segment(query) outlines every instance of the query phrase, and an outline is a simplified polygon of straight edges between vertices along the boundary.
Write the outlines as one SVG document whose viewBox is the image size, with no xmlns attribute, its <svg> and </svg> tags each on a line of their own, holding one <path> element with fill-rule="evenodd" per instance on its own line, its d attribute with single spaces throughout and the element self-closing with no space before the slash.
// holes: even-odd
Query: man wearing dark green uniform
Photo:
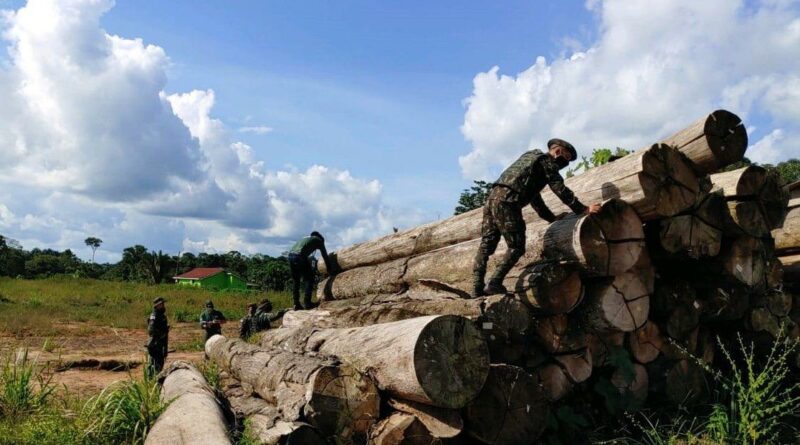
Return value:
<svg viewBox="0 0 800 445">
<path fill-rule="evenodd" d="M 273 313 L 273 307 L 270 301 L 265 299 L 261 301 L 257 309 L 253 318 L 253 333 L 270 329 L 273 322 L 283 317 L 284 314 L 289 310 L 283 309 Z"/>
<path fill-rule="evenodd" d="M 302 310 L 304 307 L 300 305 L 299 296 L 300 280 L 302 279 L 305 283 L 305 295 L 304 302 L 305 310 L 314 307 L 311 301 L 311 297 L 315 279 L 315 272 L 312 268 L 309 256 L 313 254 L 316 250 L 320 250 L 323 259 L 330 274 L 335 272 L 327 253 L 322 235 L 316 231 L 298 241 L 290 250 L 288 257 L 293 283 L 293 294 L 294 310 Z"/>
<path fill-rule="evenodd" d="M 165 312 L 165 300 L 158 296 L 153 302 L 153 310 L 148 319 L 148 332 L 149 340 L 147 344 L 149 359 L 146 371 L 146 377 L 152 377 L 159 373 L 163 368 L 168 349 L 168 337 L 169 327 Z"/>
<path fill-rule="evenodd" d="M 247 313 L 244 318 L 240 319 L 240 338 L 243 340 L 247 340 L 254 332 L 254 316 L 256 312 L 257 305 L 255 303 L 247 304 Z"/>
<path fill-rule="evenodd" d="M 208 300 L 205 305 L 206 309 L 201 313 L 200 320 L 200 325 L 205 331 L 205 342 L 213 335 L 221 334 L 221 325 L 227 321 L 223 314 L 219 311 L 214 309 L 213 301 Z"/>
<path fill-rule="evenodd" d="M 578 156 L 572 144 L 560 139 L 551 139 L 548 143 L 548 153 L 532 150 L 525 153 L 502 173 L 499 179 L 494 183 L 484 206 L 483 220 L 481 228 L 482 240 L 475 259 L 474 270 L 474 297 L 507 292 L 502 283 L 506 275 L 525 252 L 525 223 L 522 216 L 522 208 L 529 203 L 540 217 L 549 222 L 555 221 L 556 217 L 545 204 L 540 194 L 545 185 L 549 186 L 555 195 L 576 214 L 595 213 L 599 211 L 601 204 L 594 204 L 589 207 L 584 206 L 566 186 L 559 172 Z M 484 290 L 484 280 L 489 258 L 495 251 L 502 235 L 509 249 Z"/>
</svg>

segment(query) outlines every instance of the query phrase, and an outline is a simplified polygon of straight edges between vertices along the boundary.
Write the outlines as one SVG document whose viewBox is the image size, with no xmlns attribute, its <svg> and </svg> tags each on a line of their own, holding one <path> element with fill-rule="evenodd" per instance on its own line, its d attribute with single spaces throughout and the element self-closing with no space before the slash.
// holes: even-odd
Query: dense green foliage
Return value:
<svg viewBox="0 0 800 445">
<path fill-rule="evenodd" d="M 67 275 L 116 281 L 145 282 L 155 284 L 170 282 L 171 277 L 198 267 L 221 267 L 240 276 L 248 282 L 263 290 L 283 291 L 290 288 L 291 282 L 288 261 L 285 257 L 272 257 L 265 255 L 255 255 L 249 256 L 233 251 L 224 254 L 208 253 L 193 254 L 184 252 L 180 257 L 169 255 L 161 251 L 150 251 L 145 246 L 137 245 L 125 248 L 122 253 L 122 259 L 116 264 L 98 264 L 82 261 L 69 249 L 62 252 L 50 249 L 39 249 L 25 250 L 17 243 L 0 235 L 0 276 L 27 278 L 45 278 L 57 275 Z M 103 241 L 90 236 L 85 242 L 94 252 Z"/>
<path fill-rule="evenodd" d="M 458 215 L 483 206 L 490 190 L 491 190 L 493 184 L 482 181 L 474 181 L 474 185 L 468 189 L 464 189 L 459 197 L 458 204 L 453 214 Z"/>
<path fill-rule="evenodd" d="M 784 184 L 789 184 L 800 180 L 800 160 L 796 159 L 791 159 L 779 163 L 775 165 L 769 164 L 763 164 L 753 163 L 749 158 L 745 158 L 741 161 L 730 165 L 724 168 L 723 171 L 729 171 L 738 169 L 750 165 L 758 165 L 772 171 L 776 171 Z"/>
</svg>

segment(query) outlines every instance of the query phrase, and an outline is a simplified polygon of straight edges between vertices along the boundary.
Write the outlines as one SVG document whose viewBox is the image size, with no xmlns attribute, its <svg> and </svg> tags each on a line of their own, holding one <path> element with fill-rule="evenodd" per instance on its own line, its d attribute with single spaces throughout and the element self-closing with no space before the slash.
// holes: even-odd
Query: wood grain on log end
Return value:
<svg viewBox="0 0 800 445">
<path fill-rule="evenodd" d="M 650 307 L 650 298 L 649 293 L 636 272 L 629 272 L 617 276 L 612 279 L 604 279 L 590 285 L 587 290 L 587 302 L 582 309 L 589 326 L 601 331 L 615 331 L 630 332 L 642 326 L 648 318 Z"/>
<path fill-rule="evenodd" d="M 520 275 L 515 286 L 515 294 L 524 296 L 524 301 L 534 308 L 546 314 L 564 314 L 572 311 L 582 301 L 584 294 L 584 288 L 578 266 L 572 263 L 545 262 L 526 267 Z"/>
<path fill-rule="evenodd" d="M 672 216 L 692 206 L 695 202 L 700 189 L 696 176 L 682 154 L 676 149 L 666 144 L 659 143 L 652 146 L 642 158 L 643 168 L 640 179 L 645 195 L 655 197 L 653 213 L 662 217 Z"/>
</svg>

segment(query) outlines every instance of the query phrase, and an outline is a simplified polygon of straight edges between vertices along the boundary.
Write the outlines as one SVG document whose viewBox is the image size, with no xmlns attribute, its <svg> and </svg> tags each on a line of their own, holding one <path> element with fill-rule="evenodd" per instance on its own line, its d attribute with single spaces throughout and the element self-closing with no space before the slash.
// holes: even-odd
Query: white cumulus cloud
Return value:
<svg viewBox="0 0 800 445">
<path fill-rule="evenodd" d="M 475 75 L 473 93 L 465 102 L 466 109 L 462 132 L 472 146 L 471 151 L 458 159 L 466 177 L 489 179 L 524 151 L 533 147 L 543 148 L 548 138 L 559 137 L 573 142 L 584 155 L 599 147 L 621 147 L 636 149 L 678 130 L 693 120 L 719 107 L 729 108 L 749 123 L 750 117 L 766 123 L 762 130 L 768 133 L 779 124 L 788 137 L 800 133 L 800 15 L 797 2 L 711 0 L 699 2 L 691 0 L 606 0 L 589 2 L 588 6 L 598 15 L 600 31 L 598 39 L 587 50 L 550 61 L 538 56 L 534 64 L 516 75 L 502 74 L 498 66 Z M 781 157 L 800 155 L 800 145 L 782 151 Z"/>
</svg>

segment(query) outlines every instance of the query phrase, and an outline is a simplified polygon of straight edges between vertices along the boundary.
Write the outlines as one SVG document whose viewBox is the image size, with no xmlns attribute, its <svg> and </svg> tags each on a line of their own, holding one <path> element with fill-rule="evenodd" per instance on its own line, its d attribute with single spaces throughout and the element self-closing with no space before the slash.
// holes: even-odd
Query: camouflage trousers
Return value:
<svg viewBox="0 0 800 445">
<path fill-rule="evenodd" d="M 501 238 L 505 239 L 508 249 L 501 262 L 490 279 L 490 283 L 501 284 L 507 274 L 525 252 L 525 223 L 523 219 L 521 209 L 517 203 L 505 200 L 506 190 L 501 187 L 494 187 L 491 191 L 483 209 L 483 219 L 481 229 L 481 243 L 475 258 L 473 272 L 475 289 L 483 288 L 489 257 L 495 252 Z"/>
</svg>

